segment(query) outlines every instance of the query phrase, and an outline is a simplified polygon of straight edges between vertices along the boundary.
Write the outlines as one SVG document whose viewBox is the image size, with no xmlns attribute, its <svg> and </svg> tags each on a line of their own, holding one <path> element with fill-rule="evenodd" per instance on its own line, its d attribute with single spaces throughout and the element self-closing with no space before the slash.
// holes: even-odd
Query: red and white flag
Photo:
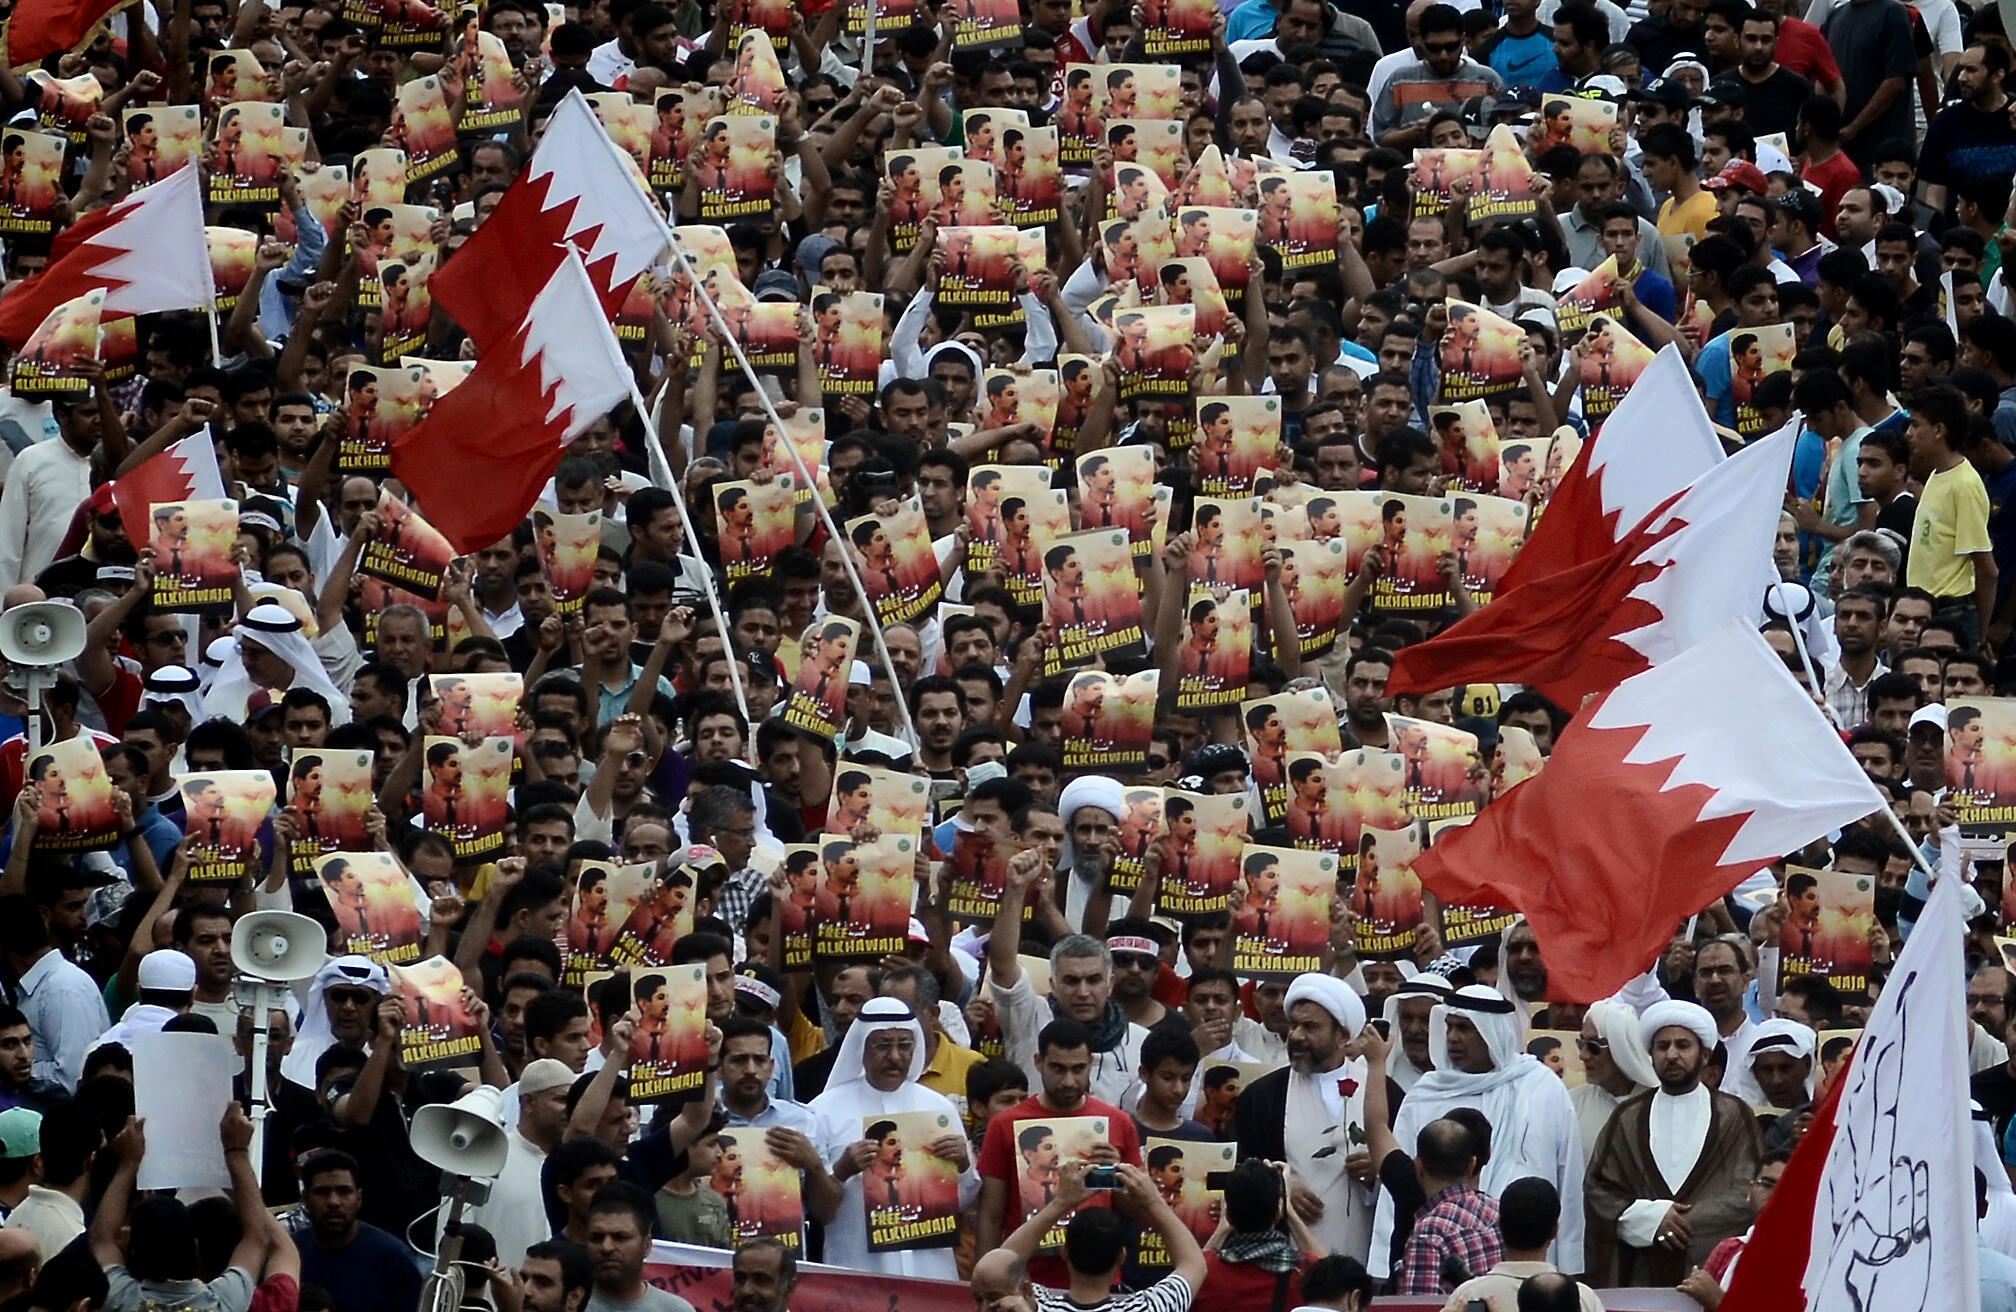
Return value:
<svg viewBox="0 0 2016 1312">
<path fill-rule="evenodd" d="M 1605 555 L 1646 515 L 1724 459 L 1724 451 L 1677 347 L 1663 347 L 1622 402 L 1570 465 L 1533 531 L 1501 579 L 1496 595 L 1502 597 L 1517 587 Z"/>
<path fill-rule="evenodd" d="M 144 551 L 151 537 L 151 505 L 197 499 L 220 499 L 227 495 L 216 458 L 213 434 L 208 427 L 175 443 L 120 478 L 113 484 L 113 496 L 129 539 L 137 550 Z"/>
<path fill-rule="evenodd" d="M 434 403 L 426 419 L 394 444 L 390 469 L 410 491 L 423 516 L 462 553 L 472 553 L 507 537 L 531 509 L 569 443 L 586 427 L 630 396 L 634 382 L 581 258 L 563 247 L 563 257 L 511 337 L 481 355 L 470 375 Z"/>
<path fill-rule="evenodd" d="M 1543 772 L 1515 786 L 1464 827 L 1447 831 L 1414 865 L 1422 884 L 1446 904 L 1501 906 L 1525 912 L 1549 966 L 1549 997 L 1590 1003 L 1609 996 L 1650 965 L 1681 923 L 1772 861 L 1887 804 L 1823 715 L 1750 623 L 1734 619 L 1688 650 L 1619 684 L 1581 709 L 1561 736 Z"/>
<path fill-rule="evenodd" d="M 1975 1157 L 1969 1126 L 1969 1049 L 1964 970 L 1963 881 L 1957 871 L 1940 878 L 1872 1009 L 1848 1069 L 1838 1077 L 1772 1193 L 1736 1265 L 1721 1312 L 1979 1312 Z M 1958 830 L 1948 830 L 1946 842 L 1957 847 Z"/>
<path fill-rule="evenodd" d="M 44 271 L 12 287 L 0 301 L 0 341 L 17 350 L 56 306 L 95 290 L 104 289 L 103 318 L 197 308 L 209 304 L 213 295 L 211 264 L 204 238 L 200 169 L 183 169 L 115 205 L 89 213 L 55 239 Z"/>
<path fill-rule="evenodd" d="M 82 45 L 95 26 L 121 7 L 124 0 L 18 0 L 6 29 L 6 56 L 10 67 L 23 68 L 41 63 L 48 55 L 71 51 Z"/>
<path fill-rule="evenodd" d="M 561 264 L 570 244 L 578 248 L 607 320 L 611 320 L 640 275 L 648 271 L 670 242 L 665 217 L 643 190 L 629 157 L 611 140 L 578 90 L 569 92 L 554 111 L 525 171 L 511 184 L 481 228 L 428 281 L 435 303 L 471 337 L 481 353 L 515 334 Z"/>
<path fill-rule="evenodd" d="M 1733 617 L 1758 617 L 1766 588 L 1777 576 L 1769 560 L 1800 423 L 1795 421 L 1712 468 L 1645 517 L 1606 554 L 1542 578 L 1460 620 L 1438 636 L 1396 654 L 1387 693 L 1421 694 L 1472 682 L 1519 682 L 1533 687 L 1566 709 L 1691 647 Z"/>
</svg>

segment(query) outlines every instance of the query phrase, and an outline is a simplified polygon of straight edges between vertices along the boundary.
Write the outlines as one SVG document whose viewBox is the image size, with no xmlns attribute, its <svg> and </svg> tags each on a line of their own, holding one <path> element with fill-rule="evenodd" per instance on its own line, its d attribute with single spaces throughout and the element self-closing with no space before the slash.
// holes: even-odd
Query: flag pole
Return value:
<svg viewBox="0 0 2016 1312">
<path fill-rule="evenodd" d="M 750 721 L 749 708 L 735 653 L 725 609 L 718 593 L 712 569 L 706 563 L 689 508 L 681 505 L 681 518 L 687 545 L 700 565 L 706 597 L 715 616 L 729 660 L 729 674 L 735 698 L 745 723 Z M 663 454 L 656 415 L 638 389 L 635 377 L 625 366 L 632 404 L 645 431 L 647 446 L 647 460 L 656 468 L 665 468 L 669 475 L 669 463 Z M 749 746 L 754 759 L 753 723 Z M 679 495 L 679 489 L 669 486 L 666 491 Z"/>
<path fill-rule="evenodd" d="M 776 445 L 787 452 L 805 487 L 813 490 L 810 503 L 838 550 L 840 561 L 860 601 L 867 628 L 885 670 L 894 681 L 894 669 L 882 627 L 839 528 L 817 490 L 817 481 L 794 443 L 785 438 Z M 706 290 L 687 253 L 676 239 L 670 241 L 671 252 L 690 282 L 694 294 L 703 305 L 721 337 L 725 349 L 732 352 L 738 366 L 748 380 L 763 411 L 782 437 L 786 427 L 741 346 L 734 338 L 714 298 Z M 905 697 L 900 695 L 894 700 L 907 738 L 914 745 L 920 743 Z"/>
<path fill-rule="evenodd" d="M 1771 585 L 1769 595 L 1779 608 L 1778 616 L 1785 619 L 1794 639 L 1796 648 L 1811 688 L 1819 697 L 1819 706 L 1829 722 L 1839 731 L 1842 727 L 1832 706 L 1827 702 L 1824 687 L 1815 670 L 1799 619 L 1786 603 L 1782 580 Z"/>
</svg>

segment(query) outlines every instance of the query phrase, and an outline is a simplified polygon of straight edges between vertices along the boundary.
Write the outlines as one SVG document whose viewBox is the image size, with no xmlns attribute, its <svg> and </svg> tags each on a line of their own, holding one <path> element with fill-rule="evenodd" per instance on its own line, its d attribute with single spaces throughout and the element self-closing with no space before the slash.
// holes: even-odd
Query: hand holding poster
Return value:
<svg viewBox="0 0 2016 1312">
<path fill-rule="evenodd" d="M 1194 545 L 1189 558 L 1189 580 L 1194 584 L 1215 585 L 1220 584 L 1257 593 L 1264 583 L 1262 556 L 1264 529 L 1260 500 L 1256 497 L 1218 499 L 1201 496 L 1195 499 L 1193 513 Z"/>
<path fill-rule="evenodd" d="M 1415 148 L 1413 155 L 1413 169 L 1411 184 L 1413 217 L 1434 217 L 1445 213 L 1454 202 L 1457 182 L 1462 179 L 1473 193 L 1483 175 L 1485 153 L 1482 149 L 1460 148 Z"/>
<path fill-rule="evenodd" d="M 1018 1225 L 1041 1210 L 1057 1192 L 1061 1166 L 1066 1161 L 1091 1161 L 1094 1149 L 1111 1143 L 1106 1117 L 1059 1117 L 1025 1120 L 1014 1125 L 1018 1156 L 1016 1185 Z M 1061 1252 L 1069 1213 L 1047 1232 L 1037 1247 L 1039 1253 Z"/>
<path fill-rule="evenodd" d="M 96 742 L 87 735 L 46 744 L 27 761 L 27 787 L 34 791 L 36 804 L 32 822 L 16 808 L 17 842 L 26 841 L 30 832 L 35 853 L 73 852 L 113 846 L 123 826 L 116 809 L 112 786 Z"/>
<path fill-rule="evenodd" d="M 587 593 L 594 587 L 594 566 L 603 541 L 602 513 L 599 509 L 577 514 L 556 513 L 536 506 L 532 513 L 535 552 L 552 591 L 555 610 L 564 615 L 579 611 Z"/>
<path fill-rule="evenodd" d="M 1528 217 L 1537 214 L 1540 197 L 1545 196 L 1550 185 L 1546 176 L 1535 171 L 1509 126 L 1501 124 L 1492 129 L 1485 146 L 1481 170 L 1471 194 L 1465 220 L 1473 228 L 1487 222 Z"/>
<path fill-rule="evenodd" d="M 1563 345 L 1571 345 L 1580 340 L 1591 316 L 1598 313 L 1614 313 L 1622 306 L 1622 294 L 1630 285 L 1620 278 L 1615 255 L 1607 255 L 1593 271 L 1558 300 L 1556 309 L 1557 325 Z"/>
<path fill-rule="evenodd" d="M 1452 549 L 1454 537 L 1454 505 L 1451 499 L 1380 493 L 1380 538 L 1377 545 L 1382 557 L 1382 571 L 1373 588 L 1373 604 L 1376 609 L 1395 611 L 1436 611 L 1450 604 L 1450 584 L 1443 571 L 1443 556 Z"/>
<path fill-rule="evenodd" d="M 1524 329 L 1479 305 L 1453 299 L 1446 301 L 1448 324 L 1439 347 L 1439 363 L 1441 372 L 1440 401 L 1448 404 L 1516 390 L 1525 377 L 1520 349 L 1525 341 Z"/>
<path fill-rule="evenodd" d="M 880 1252 L 955 1246 L 958 1240 L 960 1159 L 966 1151 L 961 1128 L 944 1112 L 909 1112 L 866 1119 L 862 1137 L 876 1146 L 875 1158 L 862 1173 L 869 1252 Z"/>
<path fill-rule="evenodd" d="M 1112 862 L 1111 889 L 1117 894 L 1129 894 L 1138 888 L 1144 873 L 1147 853 L 1162 833 L 1163 797 L 1159 786 L 1128 787 L 1123 794 L 1123 808 L 1118 831 L 1117 850 Z"/>
<path fill-rule="evenodd" d="M 1405 787 L 1404 763 L 1397 754 L 1363 748 L 1328 756 L 1313 753 L 1290 755 L 1288 770 L 1291 795 L 1285 820 L 1294 847 L 1323 849 L 1340 856 L 1340 869 L 1348 874 L 1357 867 L 1364 828 L 1396 828 L 1406 823 L 1410 815 Z"/>
<path fill-rule="evenodd" d="M 152 571 L 151 602 L 158 610 L 213 615 L 228 614 L 232 608 L 240 570 L 233 553 L 237 545 L 239 522 L 238 502 L 225 499 L 150 504 L 151 532 L 149 546 Z"/>
<path fill-rule="evenodd" d="M 788 87 L 775 48 L 764 34 L 746 31 L 736 42 L 735 64 L 725 92 L 726 113 L 737 116 L 762 115 L 773 119 Z"/>
<path fill-rule="evenodd" d="M 277 795 L 272 774 L 263 770 L 222 770 L 176 776 L 185 811 L 183 855 L 188 864 L 188 882 L 235 882 L 257 857 L 261 848 L 259 837 Z"/>
<path fill-rule="evenodd" d="M 1765 418 L 1754 402 L 1754 391 L 1767 375 L 1790 369 L 1796 349 L 1793 326 L 1789 323 L 1763 326 L 1754 329 L 1734 328 L 1720 340 L 1726 340 L 1729 396 L 1734 408 L 1736 431 L 1746 438 L 1764 432 Z M 1704 371 L 1714 366 L 1704 361 L 1701 367 Z"/>
<path fill-rule="evenodd" d="M 1146 654 L 1141 601 L 1130 542 L 1124 530 L 1094 528 L 1056 538 L 1044 553 L 1045 621 L 1049 627 L 1051 641 L 1045 649 L 1045 674 L 1054 675 L 1111 652 L 1117 660 L 1145 660 Z"/>
<path fill-rule="evenodd" d="M 869 292 L 837 293 L 829 289 L 816 289 L 811 306 L 815 328 L 814 350 L 823 394 L 873 395 L 883 352 L 885 319 L 881 294 Z"/>
<path fill-rule="evenodd" d="M 1252 647 L 1252 612 L 1248 590 L 1191 584 L 1185 615 L 1184 639 L 1178 655 L 1177 711 L 1191 711 L 1243 701 L 1249 684 Z"/>
<path fill-rule="evenodd" d="M 813 954 L 815 960 L 878 960 L 904 949 L 915 883 L 918 840 L 907 835 L 884 835 L 867 844 L 832 835 L 820 843 L 824 877 L 817 888 L 813 929 Z"/>
<path fill-rule="evenodd" d="M 1346 565 L 1348 549 L 1341 537 L 1322 541 L 1294 541 L 1283 538 L 1276 544 L 1282 559 L 1280 577 L 1296 626 L 1300 651 L 1303 656 L 1317 655 L 1332 648 L 1344 624 L 1344 601 L 1350 578 Z"/>
<path fill-rule="evenodd" d="M 583 861 L 564 938 L 566 955 L 562 987 L 580 988 L 588 972 L 609 963 L 619 933 L 637 907 L 656 899 L 660 890 L 656 863 L 615 866 L 607 862 Z"/>
<path fill-rule="evenodd" d="M 793 543 L 796 514 L 797 488 L 794 475 L 783 473 L 760 482 L 745 480 L 719 483 L 714 489 L 717 529 L 722 563 L 729 583 L 768 573 L 778 553 Z"/>
<path fill-rule="evenodd" d="M 955 922 L 963 925 L 990 926 L 998 913 L 1007 878 L 1008 862 L 1017 854 L 1013 845 L 974 829 L 958 827 L 959 821 L 955 818 L 954 840 L 943 878 L 947 881 L 946 912 Z M 1025 920 L 1033 909 L 1025 905 Z"/>
<path fill-rule="evenodd" d="M 391 852 L 336 852 L 320 858 L 313 864 L 337 923 L 337 935 L 347 953 L 363 955 L 387 965 L 409 963 L 418 960 L 422 934 L 421 918 L 410 877 Z"/>
<path fill-rule="evenodd" d="M 1232 1171 L 1237 1164 L 1237 1144 L 1161 1138 L 1149 1134 L 1142 1143 L 1144 1164 L 1151 1181 L 1167 1206 L 1201 1246 L 1210 1241 L 1223 1216 L 1222 1191 L 1208 1187 L 1210 1176 Z M 1172 1266 L 1165 1237 L 1151 1227 L 1143 1227 L 1134 1257 L 1136 1265 L 1147 1271 L 1159 1271 Z"/>
<path fill-rule="evenodd" d="M 774 140 L 775 120 L 766 115 L 726 115 L 708 120 L 687 162 L 687 182 L 700 188 L 699 216 L 706 221 L 767 214 L 774 203 L 775 185 L 771 170 L 775 155 Z"/>
<path fill-rule="evenodd" d="M 1474 815 L 1481 805 L 1483 774 L 1476 735 L 1444 724 L 1387 713 L 1386 720 L 1391 749 L 1401 757 L 1410 813 L 1415 819 L 1428 820 Z"/>
<path fill-rule="evenodd" d="M 1214 497 L 1239 496 L 1252 491 L 1260 469 L 1274 465 L 1281 444 L 1282 416 L 1279 396 L 1224 396 L 1197 400 L 1197 435 L 1192 458 L 1202 494 Z"/>
<path fill-rule="evenodd" d="M 390 490 L 381 488 L 375 518 L 358 563 L 358 573 L 379 578 L 427 598 L 438 600 L 455 556 L 450 542 L 414 509 L 391 494 Z"/>
<path fill-rule="evenodd" d="M 1488 605 L 1528 530 L 1530 509 L 1524 502 L 1495 496 L 1454 496 L 1452 500 L 1452 551 L 1456 558 L 1456 570 L 1477 606 Z"/>
<path fill-rule="evenodd" d="M 800 1169 L 770 1149 L 765 1128 L 746 1127 L 725 1129 L 713 1138 L 717 1153 L 715 1169 L 704 1184 L 726 1200 L 731 1246 L 738 1248 L 755 1239 L 774 1239 L 795 1252 L 801 1248 L 804 1213 Z"/>
<path fill-rule="evenodd" d="M 425 740 L 423 807 L 426 827 L 452 841 L 457 860 L 472 860 L 502 849 L 508 822 L 508 792 L 515 747 L 511 737 L 486 737 L 474 746 L 460 738 L 429 735 Z"/>
<path fill-rule="evenodd" d="M 1122 774 L 1143 769 L 1152 733 L 1160 672 L 1152 669 L 1121 678 L 1102 671 L 1081 672 L 1067 685 L 1061 723 L 1064 731 L 1063 760 L 1066 771 L 1095 769 Z"/>
<path fill-rule="evenodd" d="M 658 966 L 669 962 L 676 939 L 691 931 L 694 917 L 692 901 L 696 891 L 693 873 L 684 867 L 662 862 L 650 869 L 651 877 L 644 887 L 638 887 L 637 867 L 624 867 L 612 877 L 612 889 L 622 892 L 621 899 L 612 891 L 608 922 L 618 926 L 606 954 L 615 966 Z M 617 916 L 617 902 L 628 901 L 628 915 Z"/>
<path fill-rule="evenodd" d="M 1654 352 L 1625 329 L 1620 322 L 1604 314 L 1596 314 L 1588 320 L 1586 332 L 1574 353 L 1579 365 L 1584 418 L 1594 432 L 1626 396 L 1653 359 Z"/>
<path fill-rule="evenodd" d="M 1080 519 L 1085 529 L 1111 528 L 1121 530 L 1129 538 L 1131 554 L 1137 558 L 1148 556 L 1148 527 L 1152 512 L 1156 454 L 1152 446 L 1141 445 L 1105 449 L 1077 457 L 1076 466 L 1079 487 Z"/>
<path fill-rule="evenodd" d="M 239 102 L 227 105 L 220 114 L 209 152 L 208 198 L 212 205 L 253 204 L 277 206 L 279 199 L 279 180 L 284 154 L 282 132 L 285 125 L 285 107 L 277 103 Z"/>
<path fill-rule="evenodd" d="M 1955 697 L 1947 703 L 1948 725 L 1946 736 L 1945 779 L 1949 803 L 1956 808 L 1962 831 L 1970 834 L 1999 833 L 2016 824 L 2016 698 Z"/>
<path fill-rule="evenodd" d="M 652 1103 L 705 1086 L 708 1060 L 706 967 L 705 963 L 646 967 L 630 974 L 630 985 L 639 1019 L 631 1033 L 626 1074 L 632 1103 Z"/>
<path fill-rule="evenodd" d="M 1340 208 L 1333 176 L 1329 171 L 1310 170 L 1259 179 L 1258 241 L 1277 250 L 1286 270 L 1336 262 Z"/>
<path fill-rule="evenodd" d="M 333 851 L 363 849 L 367 839 L 367 817 L 375 802 L 372 786 L 373 752 L 314 748 L 295 751 L 289 769 L 290 789 L 284 816 L 293 830 L 292 853 L 297 862 L 304 864 Z"/>
<path fill-rule="evenodd" d="M 1281 979 L 1324 968 L 1324 956 L 1330 945 L 1331 907 L 1338 893 L 1338 859 L 1329 852 L 1249 845 L 1241 853 L 1243 892 L 1233 916 L 1234 949 L 1231 969 L 1241 976 Z"/>
<path fill-rule="evenodd" d="M 884 625 L 909 622 L 927 614 L 943 594 L 940 569 L 920 501 L 914 497 L 899 503 L 894 513 L 864 516 L 844 522 L 843 528 L 864 588 L 864 599 L 873 606 L 878 622 Z"/>
<path fill-rule="evenodd" d="M 408 1070 L 472 1065 L 482 1047 L 482 1025 L 468 1007 L 476 996 L 466 984 L 460 969 L 446 957 L 436 956 L 425 961 L 405 966 L 391 963 L 388 967 L 395 994 L 405 1008 L 405 1028 L 401 1031 L 400 1062 Z"/>
<path fill-rule="evenodd" d="M 1819 975 L 1845 994 L 1866 995 L 1873 958 L 1869 935 L 1877 927 L 1874 905 L 1875 878 L 1869 875 L 1833 870 L 1819 870 L 1787 865 L 1784 889 L 1789 908 L 1779 933 L 1780 965 L 1778 988 L 1800 975 Z"/>
<path fill-rule="evenodd" d="M 851 836 L 858 826 L 868 824 L 884 835 L 904 835 L 921 839 L 930 815 L 930 783 L 916 774 L 849 762 L 840 766 L 835 775 L 823 833 Z"/>
<path fill-rule="evenodd" d="M 417 368 L 387 368 L 356 366 L 348 374 L 343 415 L 345 430 L 337 454 L 336 469 L 343 473 L 381 474 L 390 468 L 390 450 L 396 441 L 415 426 L 427 371 Z"/>
<path fill-rule="evenodd" d="M 964 306 L 1010 306 L 1014 300 L 1014 269 L 1019 257 L 1019 242 L 1016 229 L 1010 226 L 949 226 L 939 229 L 937 250 L 943 257 L 935 295 L 940 304 Z"/>
<path fill-rule="evenodd" d="M 202 146 L 202 125 L 198 106 L 161 106 L 122 110 L 125 135 L 128 145 L 128 176 L 135 190 L 164 180 L 193 160 Z"/>
<path fill-rule="evenodd" d="M 95 290 L 57 305 L 37 327 L 9 365 L 12 392 L 24 397 L 88 393 L 93 383 L 86 366 L 101 359 L 101 319 L 105 291 Z"/>
<path fill-rule="evenodd" d="M 1248 833 L 1250 810 L 1246 794 L 1197 794 L 1167 788 L 1164 797 L 1160 880 L 1156 902 L 1157 914 L 1180 916 L 1213 913 L 1226 909 L 1231 891 L 1240 878 L 1240 857 Z"/>
<path fill-rule="evenodd" d="M 1268 821 L 1277 822 L 1284 816 L 1288 800 L 1287 760 L 1292 753 L 1330 753 L 1342 750 L 1338 708 L 1327 688 L 1319 687 L 1272 695 L 1242 704 L 1240 714 L 1242 734 L 1251 766 L 1251 781 L 1260 794 Z"/>
</svg>

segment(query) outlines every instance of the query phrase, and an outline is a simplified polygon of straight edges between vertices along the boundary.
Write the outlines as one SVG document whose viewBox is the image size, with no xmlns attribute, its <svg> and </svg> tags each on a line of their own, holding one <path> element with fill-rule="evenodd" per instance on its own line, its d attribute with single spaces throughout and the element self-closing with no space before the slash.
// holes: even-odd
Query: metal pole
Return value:
<svg viewBox="0 0 2016 1312">
<path fill-rule="evenodd" d="M 880 623 L 836 522 L 817 491 L 817 481 L 793 443 L 781 439 L 777 448 L 787 451 L 805 487 L 812 490 L 811 505 L 839 551 L 840 561 L 861 603 L 867 627 L 885 670 L 894 682 L 894 668 Z M 712 297 L 708 294 L 687 254 L 675 239 L 670 246 L 673 255 L 686 274 L 694 292 L 716 326 L 725 349 L 732 352 L 738 366 L 753 387 L 759 404 L 780 435 L 784 434 L 785 424 Z M 920 742 L 905 697 L 899 695 L 895 701 L 907 737 L 913 747 Z"/>
<path fill-rule="evenodd" d="M 1770 592 L 1780 608 L 1780 617 L 1785 619 L 1793 636 L 1797 651 L 1811 687 L 1819 697 L 1820 707 L 1828 720 L 1838 731 L 1841 727 L 1833 709 L 1826 699 L 1824 686 L 1816 673 L 1803 633 L 1800 619 L 1791 613 L 1792 608 L 1787 605 L 1782 582 L 1771 585 Z M 1809 600 L 1813 595 L 1808 588 Z"/>
</svg>

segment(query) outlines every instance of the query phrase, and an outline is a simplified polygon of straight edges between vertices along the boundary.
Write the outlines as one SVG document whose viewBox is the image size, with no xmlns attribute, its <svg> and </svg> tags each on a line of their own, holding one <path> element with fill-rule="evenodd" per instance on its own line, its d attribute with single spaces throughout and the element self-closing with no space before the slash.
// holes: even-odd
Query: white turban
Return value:
<svg viewBox="0 0 2016 1312">
<path fill-rule="evenodd" d="M 1620 1072 L 1641 1088 L 1657 1087 L 1660 1083 L 1649 1059 L 1649 1046 L 1641 1043 L 1639 1014 L 1632 1005 L 1614 998 L 1591 1004 L 1585 1017 L 1596 1028 L 1598 1035 L 1608 1046 L 1610 1059 Z"/>
<path fill-rule="evenodd" d="M 1643 1049 L 1649 1052 L 1659 1031 L 1665 1028 L 1676 1026 L 1690 1030 L 1697 1036 L 1705 1051 L 1712 1051 L 1720 1039 L 1713 1017 L 1706 1009 L 1694 1003 L 1669 999 L 1652 1006 L 1642 1013 L 1640 1024 L 1640 1042 Z"/>
<path fill-rule="evenodd" d="M 1343 980 L 1328 974 L 1309 972 L 1297 976 L 1288 986 L 1283 1005 L 1285 1010 L 1301 1002 L 1311 1002 L 1323 1008 L 1345 1032 L 1346 1040 L 1354 1039 L 1366 1028 L 1367 1016 L 1363 1000 Z"/>
<path fill-rule="evenodd" d="M 947 354 L 959 355 L 971 368 L 977 386 L 986 373 L 979 354 L 963 343 L 949 339 L 936 344 L 925 352 L 924 357 L 926 375 L 939 356 Z"/>
<path fill-rule="evenodd" d="M 1059 867 L 1068 877 L 1077 864 L 1077 855 L 1071 829 L 1073 817 L 1081 809 L 1092 807 L 1103 810 L 1119 825 L 1125 809 L 1123 784 L 1113 778 L 1088 774 L 1072 780 L 1060 793 L 1057 812 L 1067 830 L 1060 854 Z M 1066 917 L 1073 924 L 1083 924 L 1092 888 L 1090 881 L 1067 877 L 1066 886 Z"/>
</svg>

